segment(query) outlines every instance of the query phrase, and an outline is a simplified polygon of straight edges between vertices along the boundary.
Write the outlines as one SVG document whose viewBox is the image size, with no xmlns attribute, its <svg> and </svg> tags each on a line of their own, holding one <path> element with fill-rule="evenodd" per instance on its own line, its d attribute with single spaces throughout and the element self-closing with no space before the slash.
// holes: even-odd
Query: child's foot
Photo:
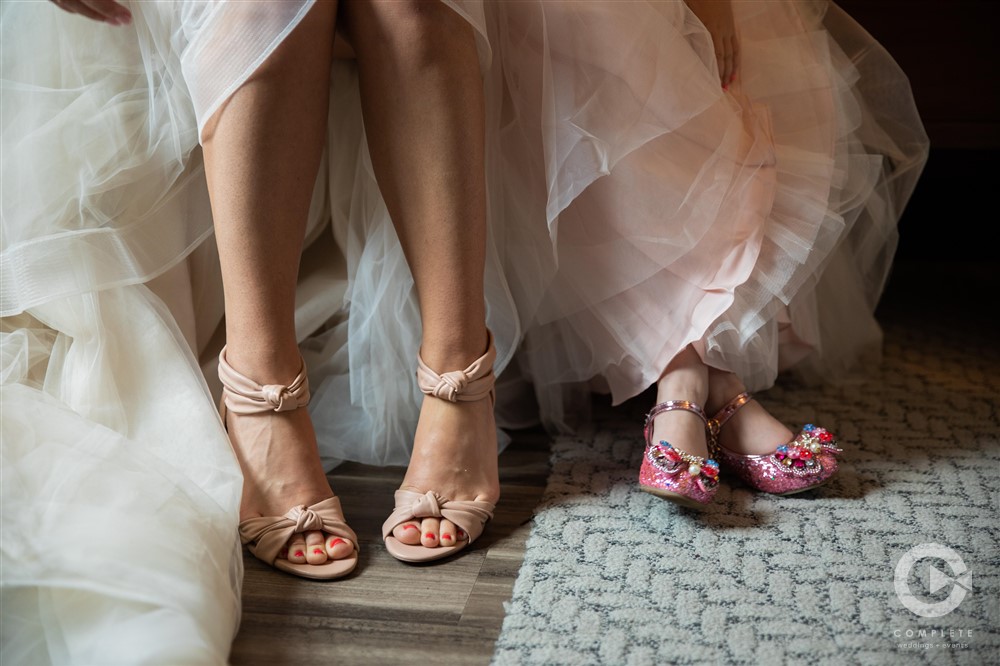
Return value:
<svg viewBox="0 0 1000 666">
<path fill-rule="evenodd" d="M 658 382 L 657 404 L 650 413 L 653 417 L 652 428 L 648 422 L 644 431 L 647 446 L 639 473 L 639 486 L 641 490 L 690 508 L 700 508 L 713 500 L 718 484 L 718 463 L 709 453 L 704 405 L 708 392 L 708 369 L 694 350 L 688 347 L 673 359 Z"/>
<path fill-rule="evenodd" d="M 838 471 L 837 455 L 842 451 L 837 447 L 835 437 L 824 429 L 808 424 L 797 437 L 753 399 L 737 407 L 723 424 L 719 433 L 720 449 L 718 453 L 722 463 L 754 489 L 777 495 L 787 495 L 809 490 L 823 484 Z M 733 374 L 712 370 L 710 374 L 710 407 L 713 415 L 728 406 L 731 401 L 745 391 L 744 385 Z"/>
<path fill-rule="evenodd" d="M 423 494 L 432 491 L 450 500 L 471 500 L 497 503 L 500 493 L 498 471 L 496 428 L 492 401 L 489 397 L 469 402 L 454 402 L 425 395 L 422 405 L 414 441 L 413 452 L 401 489 Z M 395 538 L 405 545 L 421 545 L 427 548 L 454 546 L 469 538 L 462 529 L 449 520 L 433 518 L 403 522 L 391 531 Z M 481 348 L 455 353 L 436 353 L 427 345 L 422 353 L 428 366 L 440 371 L 465 368 L 482 354 Z"/>
<path fill-rule="evenodd" d="M 788 443 L 793 437 L 793 433 L 779 421 L 769 414 L 759 402 L 753 399 L 737 411 L 719 432 L 719 444 L 730 451 L 744 455 L 764 455 L 772 453 L 780 445 Z M 735 397 L 746 390 L 744 384 L 732 373 L 709 368 L 709 396 L 706 408 L 709 419 L 713 417 Z"/>
<path fill-rule="evenodd" d="M 669 401 L 685 400 L 695 403 L 704 409 L 709 392 L 708 369 L 694 350 L 688 347 L 674 358 L 657 385 L 657 403 Z M 654 419 L 653 436 L 651 440 L 655 445 L 665 440 L 675 448 L 690 455 L 706 458 L 709 457 L 705 425 L 703 421 L 689 411 L 675 410 L 659 414 Z"/>
<path fill-rule="evenodd" d="M 322 468 L 313 427 L 307 409 L 300 408 L 276 413 L 272 411 L 243 415 L 227 411 L 226 422 L 230 440 L 244 475 L 244 480 L 240 511 L 240 521 L 259 516 L 282 516 L 294 506 L 303 505 L 309 506 L 333 496 Z M 354 544 L 340 537 L 327 535 L 319 530 L 294 535 L 278 556 L 296 564 L 322 564 L 331 559 L 342 559 L 353 555 Z M 298 373 L 298 367 L 290 372 L 275 373 L 281 378 L 275 382 L 288 381 Z M 257 368 L 239 369 L 238 373 L 254 378 Z M 260 377 L 271 381 L 270 373 L 260 371 Z M 234 367 L 239 368 L 230 353 L 229 358 Z"/>
</svg>

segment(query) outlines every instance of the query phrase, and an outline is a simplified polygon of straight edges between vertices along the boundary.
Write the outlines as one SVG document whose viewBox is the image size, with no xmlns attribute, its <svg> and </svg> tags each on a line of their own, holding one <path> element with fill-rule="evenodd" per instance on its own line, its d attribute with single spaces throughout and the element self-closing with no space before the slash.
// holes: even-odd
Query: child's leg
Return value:
<svg viewBox="0 0 1000 666">
<path fill-rule="evenodd" d="M 709 370 L 693 347 L 689 346 L 672 359 L 657 384 L 657 403 L 673 400 L 688 400 L 704 408 L 709 396 Z M 667 441 L 674 447 L 693 456 L 708 457 L 708 447 L 704 422 L 695 415 L 682 409 L 659 414 L 655 419 L 652 442 L 656 444 L 662 441 Z"/>
<path fill-rule="evenodd" d="M 720 431 L 719 436 L 720 444 L 731 451 L 742 454 L 771 454 L 778 445 L 789 443 L 794 434 L 779 421 L 769 414 L 758 401 L 752 400 L 739 409 Z M 710 367 L 708 373 L 709 395 L 706 407 L 709 417 L 713 416 L 735 397 L 746 390 L 745 385 L 735 374 Z"/>
</svg>

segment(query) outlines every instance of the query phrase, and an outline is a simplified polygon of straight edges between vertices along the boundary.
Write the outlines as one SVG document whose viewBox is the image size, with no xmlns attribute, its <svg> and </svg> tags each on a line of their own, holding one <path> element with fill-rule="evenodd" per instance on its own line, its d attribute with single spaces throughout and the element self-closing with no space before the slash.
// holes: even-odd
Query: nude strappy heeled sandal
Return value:
<svg viewBox="0 0 1000 666">
<path fill-rule="evenodd" d="M 485 501 L 453 500 L 444 497 L 433 491 L 422 493 L 400 489 L 395 492 L 395 509 L 382 526 L 383 538 L 388 552 L 395 558 L 405 562 L 426 562 L 441 559 L 461 551 L 481 535 L 487 521 L 493 517 L 495 504 Z M 428 396 L 453 402 L 470 402 L 489 398 L 492 405 L 495 400 L 493 367 L 496 353 L 492 334 L 488 331 L 488 347 L 485 353 L 464 370 L 439 374 L 428 367 L 418 355 L 417 379 L 420 390 Z M 419 545 L 404 544 L 393 536 L 393 529 L 408 521 L 432 517 L 450 520 L 468 536 L 457 545 L 429 548 Z"/>
<path fill-rule="evenodd" d="M 324 580 L 339 578 L 348 574 L 356 567 L 358 559 L 358 541 L 355 533 L 345 522 L 339 498 L 334 496 L 309 506 L 301 505 L 293 507 L 283 516 L 256 517 L 239 522 L 239 532 L 241 541 L 255 557 L 281 571 L 306 578 Z M 294 410 L 308 405 L 310 396 L 304 363 L 299 373 L 289 385 L 261 385 L 234 370 L 226 360 L 226 351 L 224 347 L 219 357 L 219 377 L 223 385 L 223 398 L 220 410 L 225 424 L 227 411 L 242 415 L 251 415 Z M 293 563 L 285 559 L 278 559 L 278 554 L 293 535 L 311 531 L 321 531 L 327 534 L 349 540 L 355 547 L 351 557 L 334 560 L 319 565 Z"/>
</svg>

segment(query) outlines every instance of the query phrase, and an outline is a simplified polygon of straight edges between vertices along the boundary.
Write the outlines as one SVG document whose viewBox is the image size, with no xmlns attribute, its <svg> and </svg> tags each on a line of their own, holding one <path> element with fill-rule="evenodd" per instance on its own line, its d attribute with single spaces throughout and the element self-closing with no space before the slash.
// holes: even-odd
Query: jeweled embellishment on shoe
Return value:
<svg viewBox="0 0 1000 666">
<path fill-rule="evenodd" d="M 645 450 L 639 474 L 639 485 L 642 490 L 688 507 L 699 507 L 711 502 L 718 485 L 719 466 L 714 457 L 710 459 L 694 456 L 676 448 L 664 440 L 654 445 L 652 438 L 654 417 L 667 411 L 680 410 L 692 413 L 707 426 L 707 420 L 702 407 L 684 399 L 656 404 L 647 416 L 644 428 Z M 709 434 L 709 451 L 714 451 L 714 440 Z"/>
<path fill-rule="evenodd" d="M 719 465 L 714 459 L 705 459 L 684 454 L 665 441 L 661 441 L 659 445 L 647 447 L 647 455 L 651 463 L 659 469 L 668 474 L 675 475 L 683 471 L 696 480 L 703 490 L 709 491 L 718 485 Z"/>
<path fill-rule="evenodd" d="M 781 471 L 799 476 L 809 476 L 819 474 L 824 470 L 819 454 L 824 450 L 835 454 L 843 451 L 836 446 L 836 441 L 833 435 L 829 431 L 809 423 L 803 429 L 799 436 L 788 444 L 779 446 L 771 456 L 771 460 Z"/>
<path fill-rule="evenodd" d="M 792 440 L 781 445 L 771 454 L 739 454 L 720 446 L 715 455 L 727 468 L 735 472 L 742 480 L 755 489 L 774 494 L 785 495 L 806 491 L 824 483 L 838 471 L 837 454 L 844 452 L 837 445 L 835 436 L 823 428 L 808 423 Z M 753 398 L 749 393 L 743 392 L 730 401 L 710 422 L 710 426 L 717 434 L 722 427 L 738 410 Z"/>
</svg>

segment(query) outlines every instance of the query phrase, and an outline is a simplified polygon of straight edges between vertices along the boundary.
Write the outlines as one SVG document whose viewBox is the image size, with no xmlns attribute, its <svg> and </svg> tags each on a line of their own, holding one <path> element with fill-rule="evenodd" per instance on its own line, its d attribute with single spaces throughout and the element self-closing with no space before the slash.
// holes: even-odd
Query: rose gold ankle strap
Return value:
<svg viewBox="0 0 1000 666">
<path fill-rule="evenodd" d="M 304 360 L 299 372 L 289 385 L 261 385 L 233 369 L 226 360 L 226 349 L 224 346 L 219 357 L 218 373 L 223 386 L 223 395 L 226 408 L 233 413 L 246 415 L 273 411 L 278 412 L 289 411 L 308 405 L 310 398 L 310 393 Z"/>
<path fill-rule="evenodd" d="M 709 429 L 716 435 L 723 425 L 743 406 L 753 398 L 749 392 L 742 392 L 735 397 L 714 416 L 708 423 Z"/>
<path fill-rule="evenodd" d="M 424 394 L 452 402 L 470 402 L 493 396 L 495 377 L 493 370 L 496 354 L 492 333 L 487 328 L 488 343 L 486 352 L 465 369 L 460 371 L 452 371 L 439 374 L 426 365 L 418 353 L 417 379 L 419 388 Z"/>
<path fill-rule="evenodd" d="M 704 410 L 699 404 L 684 400 L 672 400 L 661 403 L 654 406 L 647 415 L 644 428 L 644 435 L 647 446 L 652 445 L 653 422 L 656 416 L 669 411 L 678 410 L 682 410 L 690 412 L 698 416 L 708 427 L 708 420 Z"/>
</svg>

